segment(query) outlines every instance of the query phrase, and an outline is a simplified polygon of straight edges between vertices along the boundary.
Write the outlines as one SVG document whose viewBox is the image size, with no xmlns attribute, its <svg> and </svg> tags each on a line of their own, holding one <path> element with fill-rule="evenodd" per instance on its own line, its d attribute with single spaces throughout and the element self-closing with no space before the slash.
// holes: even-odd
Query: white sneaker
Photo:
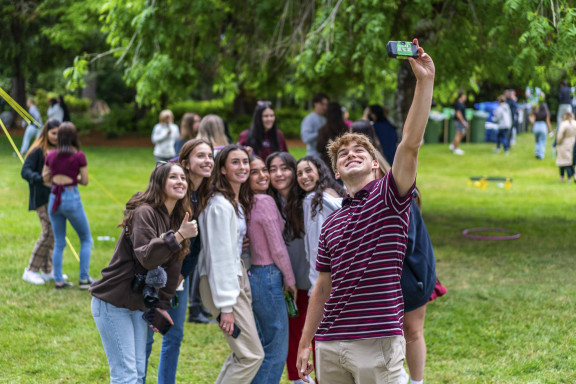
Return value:
<svg viewBox="0 0 576 384">
<path fill-rule="evenodd" d="M 309 376 L 305 376 L 305 377 L 309 382 L 310 383 L 306 383 L 305 381 L 301 379 L 293 381 L 292 380 L 292 384 L 313 384 L 314 382 L 314 380 Z"/>
<path fill-rule="evenodd" d="M 465 152 L 461 149 L 459 148 L 457 148 L 453 150 L 453 153 L 456 155 L 464 155 Z"/>
<path fill-rule="evenodd" d="M 401 370 L 398 384 L 408 384 L 410 379 L 410 378 L 404 367 L 402 366 Z"/>
<path fill-rule="evenodd" d="M 52 271 L 48 274 L 43 273 L 42 272 L 41 277 L 45 282 L 50 282 L 48 281 L 54 280 L 54 272 Z M 63 274 L 63 279 L 66 280 L 68 279 L 68 276 L 65 274 Z"/>
<path fill-rule="evenodd" d="M 449 150 L 454 151 L 454 144 L 450 144 L 449 146 Z"/>
<path fill-rule="evenodd" d="M 493 148 L 493 151 L 496 153 L 500 153 L 500 148 Z"/>
<path fill-rule="evenodd" d="M 24 272 L 22 277 L 24 281 L 34 284 L 39 285 L 45 284 L 44 280 L 41 276 L 39 272 L 36 272 L 30 271 L 27 267 Z"/>
</svg>

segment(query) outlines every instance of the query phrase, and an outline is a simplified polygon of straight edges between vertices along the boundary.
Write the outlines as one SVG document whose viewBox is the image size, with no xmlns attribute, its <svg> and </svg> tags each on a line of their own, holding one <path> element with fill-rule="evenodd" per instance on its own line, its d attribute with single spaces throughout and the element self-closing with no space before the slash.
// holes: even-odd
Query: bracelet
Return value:
<svg viewBox="0 0 576 384">
<path fill-rule="evenodd" d="M 179 231 L 178 229 L 177 232 L 181 237 L 183 241 L 186 239 Z"/>
</svg>

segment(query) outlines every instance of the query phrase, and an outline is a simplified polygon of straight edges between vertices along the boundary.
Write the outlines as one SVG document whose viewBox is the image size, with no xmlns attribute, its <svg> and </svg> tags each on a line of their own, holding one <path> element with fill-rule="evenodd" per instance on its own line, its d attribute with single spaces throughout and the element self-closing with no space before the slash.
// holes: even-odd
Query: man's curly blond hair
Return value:
<svg viewBox="0 0 576 384">
<path fill-rule="evenodd" d="M 333 171 L 336 172 L 337 170 L 336 166 L 337 160 L 337 156 L 338 152 L 342 146 L 347 145 L 353 142 L 361 146 L 367 150 L 371 156 L 373 160 L 378 160 L 376 148 L 372 144 L 368 137 L 362 134 L 354 133 L 345 133 L 334 140 L 329 142 L 327 146 L 328 153 L 330 158 Z"/>
</svg>

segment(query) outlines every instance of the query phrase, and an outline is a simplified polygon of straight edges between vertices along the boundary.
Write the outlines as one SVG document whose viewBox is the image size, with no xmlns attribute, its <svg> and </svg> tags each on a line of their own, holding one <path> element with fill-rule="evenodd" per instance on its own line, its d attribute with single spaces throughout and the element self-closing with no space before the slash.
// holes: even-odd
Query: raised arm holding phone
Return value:
<svg viewBox="0 0 576 384">
<path fill-rule="evenodd" d="M 321 230 L 316 268 L 320 273 L 312 292 L 305 325 L 299 347 L 297 366 L 301 379 L 308 383 L 306 376 L 314 369 L 309 361 L 311 339 L 316 336 L 317 377 L 321 383 L 375 383 L 394 382 L 398 380 L 405 354 L 405 342 L 402 334 L 403 302 L 400 284 L 403 257 L 406 250 L 408 223 L 412 193 L 415 184 L 418 154 L 427 122 L 432 98 L 435 70 L 433 61 L 414 38 L 413 44 L 417 46 L 418 58 L 408 57 L 417 81 L 414 97 L 404 128 L 402 139 L 398 147 L 392 169 L 379 181 L 375 176 L 378 166 L 375 149 L 365 136 L 347 133 L 334 141 L 328 148 L 336 178 L 342 179 L 349 193 L 340 209 L 328 216 Z"/>
</svg>

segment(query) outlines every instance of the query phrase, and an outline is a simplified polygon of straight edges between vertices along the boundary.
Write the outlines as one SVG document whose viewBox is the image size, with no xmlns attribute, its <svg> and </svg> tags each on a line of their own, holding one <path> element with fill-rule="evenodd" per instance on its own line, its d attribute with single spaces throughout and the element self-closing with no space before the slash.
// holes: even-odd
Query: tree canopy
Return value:
<svg viewBox="0 0 576 384">
<path fill-rule="evenodd" d="M 573 42 L 576 38 L 576 6 L 572 0 L 484 0 L 470 1 L 448 0 L 291 0 L 275 1 L 253 0 L 234 1 L 218 0 L 191 1 L 183 0 L 82 0 L 38 0 L 34 1 L 11 1 L 0 11 L 12 23 L 1 26 L 6 34 L 11 29 L 13 38 L 3 51 L 3 58 L 14 65 L 3 68 L 3 74 L 14 77 L 31 72 L 39 62 L 26 57 L 49 57 L 47 49 L 56 47 L 59 53 L 76 52 L 74 63 L 66 54 L 70 67 L 65 72 L 70 88 L 84 86 L 84 76 L 96 66 L 101 57 L 111 57 L 123 71 L 126 84 L 136 90 L 136 99 L 140 104 L 157 106 L 189 97 L 207 99 L 216 97 L 254 101 L 259 98 L 305 100 L 320 89 L 338 98 L 355 99 L 376 102 L 398 98 L 413 80 L 406 62 L 387 58 L 385 46 L 388 40 L 410 40 L 415 36 L 436 61 L 437 74 L 435 98 L 444 103 L 451 101 L 457 89 L 476 89 L 484 81 L 505 85 L 534 85 L 547 90 L 549 81 L 564 77 L 576 82 L 576 57 L 573 53 Z M 29 33 L 15 34 L 19 26 Z"/>
</svg>

